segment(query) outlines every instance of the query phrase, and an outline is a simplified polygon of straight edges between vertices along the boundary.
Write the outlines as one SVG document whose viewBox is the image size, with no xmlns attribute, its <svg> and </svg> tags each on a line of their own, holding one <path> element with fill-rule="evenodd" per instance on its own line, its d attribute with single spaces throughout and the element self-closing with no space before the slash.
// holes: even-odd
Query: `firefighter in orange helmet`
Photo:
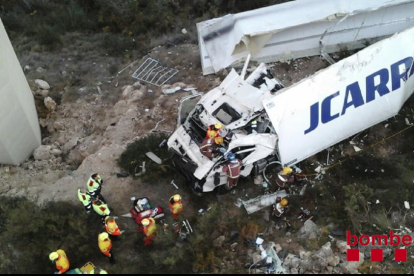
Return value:
<svg viewBox="0 0 414 276">
<path fill-rule="evenodd" d="M 143 228 L 143 232 L 146 237 L 145 236 L 144 242 L 144 246 L 148 246 L 152 242 L 156 235 L 156 230 L 157 230 L 156 226 L 155 221 L 153 218 L 149 217 L 142 220 L 141 223 Z"/>
<path fill-rule="evenodd" d="M 178 218 L 183 210 L 183 206 L 180 195 L 176 194 L 177 195 L 172 196 L 169 201 L 169 208 L 172 214 L 174 219 Z"/>
</svg>

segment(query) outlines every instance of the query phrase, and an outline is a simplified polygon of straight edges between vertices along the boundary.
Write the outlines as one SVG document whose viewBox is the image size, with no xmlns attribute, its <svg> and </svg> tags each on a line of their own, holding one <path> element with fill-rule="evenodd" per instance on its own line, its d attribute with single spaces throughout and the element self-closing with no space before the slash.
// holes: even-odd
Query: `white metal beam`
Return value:
<svg viewBox="0 0 414 276">
<path fill-rule="evenodd" d="M 241 66 L 244 59 L 251 53 L 251 61 L 264 62 L 270 62 L 286 60 L 325 53 L 336 52 L 346 46 L 348 50 L 366 47 L 367 43 L 377 41 L 414 25 L 414 0 L 297 0 L 294 1 L 241 13 L 230 15 L 201 22 L 197 24 L 200 53 L 204 75 L 213 73 L 230 66 Z"/>
</svg>

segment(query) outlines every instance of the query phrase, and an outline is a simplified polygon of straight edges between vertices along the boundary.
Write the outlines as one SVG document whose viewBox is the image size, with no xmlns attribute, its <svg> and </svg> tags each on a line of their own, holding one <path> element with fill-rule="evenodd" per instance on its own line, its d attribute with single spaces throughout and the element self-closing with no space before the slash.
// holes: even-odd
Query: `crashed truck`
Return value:
<svg viewBox="0 0 414 276">
<path fill-rule="evenodd" d="M 288 87 L 284 87 L 263 62 L 245 79 L 248 58 L 240 74 L 233 69 L 219 86 L 204 94 L 196 103 L 194 108 L 188 111 L 188 106 L 182 108 L 178 129 L 169 137 L 168 144 L 174 165 L 182 172 L 193 191 L 199 195 L 216 190 L 223 190 L 227 180 L 226 174 L 222 172 L 222 166 L 226 161 L 222 155 L 211 160 L 201 153 L 199 147 L 206 134 L 207 127 L 212 124 L 221 123 L 224 129 L 223 134 L 233 133 L 226 152 L 232 152 L 244 163 L 240 175 L 244 177 L 260 175 L 269 163 L 277 161 L 283 166 L 292 166 L 341 141 L 397 114 L 414 90 L 414 68 L 413 64 L 414 46 L 414 27 L 388 37 Z M 250 128 L 252 120 L 258 120 L 257 132 L 252 132 Z M 190 100 L 195 100 L 194 96 L 190 96 Z M 187 103 L 188 98 L 181 103 Z"/>
</svg>

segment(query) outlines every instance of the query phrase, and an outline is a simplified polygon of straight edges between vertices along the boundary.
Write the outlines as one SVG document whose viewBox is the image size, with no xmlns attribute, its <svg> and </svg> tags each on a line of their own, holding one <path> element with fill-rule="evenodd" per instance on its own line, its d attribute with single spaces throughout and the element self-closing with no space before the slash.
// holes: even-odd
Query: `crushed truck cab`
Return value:
<svg viewBox="0 0 414 276">
<path fill-rule="evenodd" d="M 272 98 L 275 92 L 284 87 L 271 73 L 264 64 L 260 64 L 245 80 L 233 69 L 219 86 L 202 96 L 193 109 L 179 123 L 178 129 L 169 137 L 168 146 L 172 154 L 172 159 L 176 168 L 182 172 L 190 186 L 197 193 L 209 192 L 227 183 L 227 174 L 221 171 L 226 161 L 223 156 L 231 151 L 244 163 L 240 173 L 242 177 L 259 175 L 267 164 L 278 159 L 276 150 L 278 138 L 264 109 L 263 101 Z M 208 126 L 220 122 L 223 126 L 221 133 L 222 137 L 228 137 L 225 154 L 217 156 L 211 160 L 200 152 L 200 144 L 206 136 Z M 257 120 L 257 128 L 253 131 L 251 125 L 253 120 Z"/>
</svg>

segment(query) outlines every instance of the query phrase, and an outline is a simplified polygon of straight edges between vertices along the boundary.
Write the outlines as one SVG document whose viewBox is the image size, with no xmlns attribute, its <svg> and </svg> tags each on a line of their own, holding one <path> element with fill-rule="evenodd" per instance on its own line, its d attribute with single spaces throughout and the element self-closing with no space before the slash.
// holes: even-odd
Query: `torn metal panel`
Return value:
<svg viewBox="0 0 414 276">
<path fill-rule="evenodd" d="M 282 190 L 275 193 L 263 195 L 249 200 L 247 201 L 243 201 L 243 204 L 248 214 L 251 214 L 271 205 L 275 203 L 276 196 L 277 197 L 285 197 L 287 193 L 283 190 Z"/>
<path fill-rule="evenodd" d="M 414 25 L 414 0 L 334 0 L 297 0 L 281 4 L 236 14 L 232 14 L 198 23 L 197 28 L 201 59 L 204 75 L 213 73 L 228 67 L 238 65 L 251 53 L 251 61 L 268 62 L 292 59 L 306 56 L 330 53 L 337 51 L 346 46 L 348 50 L 366 47 L 367 41 L 375 41 L 401 31 Z"/>
<path fill-rule="evenodd" d="M 178 73 L 177 69 L 164 66 L 157 60 L 151 58 L 147 58 L 138 68 L 133 74 L 132 77 L 138 80 L 144 81 L 144 82 L 158 86 L 162 86 L 175 75 Z"/>
<path fill-rule="evenodd" d="M 278 147 L 282 164 L 291 165 L 297 163 L 341 141 L 397 114 L 404 103 L 412 94 L 414 90 L 414 68 L 413 63 L 414 27 L 376 43 L 341 61 L 287 88 L 278 91 L 273 98 L 264 101 L 265 108 L 279 137 Z"/>
</svg>

